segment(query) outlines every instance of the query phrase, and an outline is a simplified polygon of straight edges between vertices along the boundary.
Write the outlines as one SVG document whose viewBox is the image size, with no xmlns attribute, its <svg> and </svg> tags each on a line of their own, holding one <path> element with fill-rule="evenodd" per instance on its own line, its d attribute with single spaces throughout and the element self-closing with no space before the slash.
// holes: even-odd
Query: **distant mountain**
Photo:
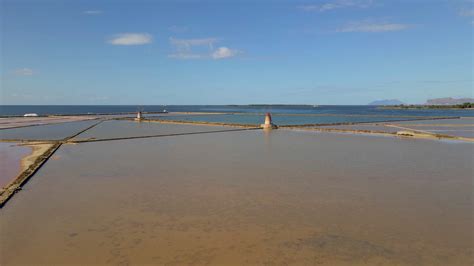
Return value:
<svg viewBox="0 0 474 266">
<path fill-rule="evenodd" d="M 431 99 L 427 100 L 425 104 L 428 105 L 453 105 L 467 103 L 472 103 L 474 102 L 474 98 L 461 98 L 457 99 L 449 97 L 445 97 L 447 98 L 441 98 Z"/>
<path fill-rule="evenodd" d="M 369 105 L 399 105 L 404 104 L 404 103 L 397 99 L 386 99 L 384 100 L 380 100 L 374 101 L 368 104 Z"/>
</svg>

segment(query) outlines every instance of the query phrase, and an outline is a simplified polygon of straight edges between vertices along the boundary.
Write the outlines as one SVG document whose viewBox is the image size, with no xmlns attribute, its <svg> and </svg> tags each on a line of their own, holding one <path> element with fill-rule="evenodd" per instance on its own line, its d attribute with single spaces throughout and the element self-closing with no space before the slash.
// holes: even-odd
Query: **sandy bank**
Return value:
<svg viewBox="0 0 474 266">
<path fill-rule="evenodd" d="M 440 134 L 436 134 L 428 132 L 422 132 L 407 128 L 394 133 L 390 132 L 377 131 L 369 130 L 362 130 L 340 129 L 325 128 L 311 127 L 285 127 L 285 129 L 296 130 L 314 131 L 334 133 L 360 134 L 369 135 L 387 136 L 394 137 L 408 138 L 423 139 L 438 139 L 456 140 L 470 142 L 474 142 L 474 138 L 460 137 Z"/>
<path fill-rule="evenodd" d="M 22 158 L 20 166 L 20 174 L 10 183 L 1 190 L 0 191 L 0 207 L 2 207 L 11 197 L 14 193 L 21 189 L 21 187 L 47 160 L 57 149 L 62 144 L 58 143 L 53 144 L 49 143 L 37 143 L 34 142 L 26 144 L 32 148 L 32 152 L 28 155 Z"/>
<path fill-rule="evenodd" d="M 50 148 L 54 145 L 53 144 L 37 143 L 29 143 L 29 144 L 25 146 L 28 146 L 32 148 L 32 152 L 28 155 L 21 159 L 21 167 L 20 171 L 22 172 L 29 168 L 30 166 L 34 164 L 37 158 L 43 154 Z"/>
</svg>

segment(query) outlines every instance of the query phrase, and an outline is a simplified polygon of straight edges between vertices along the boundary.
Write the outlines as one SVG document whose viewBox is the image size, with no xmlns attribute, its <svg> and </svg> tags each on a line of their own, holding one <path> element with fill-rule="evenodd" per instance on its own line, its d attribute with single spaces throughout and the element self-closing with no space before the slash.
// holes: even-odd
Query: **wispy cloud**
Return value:
<svg viewBox="0 0 474 266">
<path fill-rule="evenodd" d="M 208 46 L 210 50 L 214 48 L 213 47 L 214 43 L 218 41 L 218 39 L 213 37 L 209 38 L 205 38 L 185 39 L 178 39 L 171 37 L 169 42 L 179 50 L 189 50 L 194 46 Z"/>
<path fill-rule="evenodd" d="M 239 51 L 237 50 L 222 46 L 223 47 L 214 48 L 215 44 L 220 40 L 215 37 L 204 38 L 184 39 L 179 39 L 171 37 L 170 40 L 170 44 L 175 48 L 175 52 L 169 55 L 170 58 L 183 59 L 221 59 L 230 58 L 235 56 L 239 54 Z"/>
<path fill-rule="evenodd" d="M 87 10 L 83 12 L 83 14 L 88 15 L 99 15 L 103 13 L 101 10 Z"/>
<path fill-rule="evenodd" d="M 175 53 L 168 55 L 170 58 L 183 59 L 183 60 L 188 59 L 203 59 L 209 57 L 206 55 L 201 54 L 197 54 L 182 52 L 178 52 L 176 53 Z"/>
<path fill-rule="evenodd" d="M 169 55 L 170 58 L 183 59 L 201 59 L 209 57 L 208 53 L 212 51 L 214 46 L 214 43 L 218 41 L 218 39 L 214 37 L 206 38 L 181 39 L 171 37 L 169 40 L 171 45 L 175 48 L 175 52 Z M 209 52 L 202 53 L 202 48 L 208 49 Z M 193 47 L 197 47 L 200 52 L 193 51 Z"/>
<path fill-rule="evenodd" d="M 459 11 L 459 15 L 465 17 L 469 17 L 474 16 L 474 9 L 462 9 Z"/>
<path fill-rule="evenodd" d="M 37 73 L 32 69 L 28 68 L 20 68 L 18 69 L 14 69 L 12 73 L 17 76 L 31 76 Z"/>
<path fill-rule="evenodd" d="M 464 7 L 460 9 L 459 8 L 458 14 L 459 16 L 469 18 L 474 16 L 474 8 L 472 8 L 472 4 L 474 4 L 474 0 L 468 0 L 470 1 L 465 1 L 471 3 L 470 7 Z M 474 20 L 471 20 L 470 24 L 474 26 Z"/>
<path fill-rule="evenodd" d="M 238 50 L 227 48 L 229 47 L 220 47 L 216 49 L 211 55 L 213 59 L 221 59 L 230 58 L 236 56 L 239 52 Z"/>
<path fill-rule="evenodd" d="M 333 1 L 328 1 L 324 3 L 318 4 L 312 4 L 302 5 L 298 6 L 299 9 L 310 12 L 311 11 L 323 12 L 337 9 L 348 8 L 367 8 L 372 6 L 373 4 L 373 0 L 331 0 Z"/>
<path fill-rule="evenodd" d="M 143 45 L 147 44 L 152 43 L 153 39 L 152 35 L 147 33 L 122 33 L 114 35 L 107 41 L 109 44 L 116 45 L 123 45 L 127 46 L 134 45 Z"/>
<path fill-rule="evenodd" d="M 412 26 L 408 24 L 396 23 L 389 23 L 383 22 L 381 23 L 365 21 L 361 21 L 363 22 L 353 22 L 349 23 L 342 27 L 336 30 L 336 32 L 369 32 L 373 33 L 382 32 L 401 31 L 407 29 L 411 27 Z"/>
</svg>

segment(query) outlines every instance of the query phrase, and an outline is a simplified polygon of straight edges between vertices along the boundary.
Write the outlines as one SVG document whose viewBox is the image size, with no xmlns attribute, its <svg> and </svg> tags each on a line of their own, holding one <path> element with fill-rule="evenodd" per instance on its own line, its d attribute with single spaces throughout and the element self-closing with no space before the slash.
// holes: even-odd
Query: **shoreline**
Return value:
<svg viewBox="0 0 474 266">
<path fill-rule="evenodd" d="M 450 140 L 454 140 L 468 142 L 474 142 L 474 138 L 463 137 L 432 133 L 427 131 L 417 130 L 409 128 L 397 126 L 398 125 L 385 124 L 385 126 L 402 129 L 400 131 L 392 133 L 383 131 L 365 130 L 338 129 L 324 128 L 318 128 L 318 126 L 327 126 L 352 125 L 374 123 L 372 122 L 362 122 L 360 123 L 346 123 L 314 125 L 307 126 L 301 125 L 293 125 L 279 126 L 279 128 L 284 129 L 295 130 L 316 131 L 334 133 L 344 133 L 358 135 L 364 134 L 365 135 L 372 135 L 398 137 L 415 139 Z M 215 126 L 223 126 L 245 128 L 259 128 L 259 126 L 253 125 L 220 123 L 212 122 L 185 121 L 165 120 L 147 120 L 145 119 L 140 122 L 151 122 L 169 124 L 185 124 L 192 125 Z M 437 119 L 429 119 L 433 121 Z"/>
<path fill-rule="evenodd" d="M 61 145 L 61 143 L 48 144 L 32 142 L 24 145 L 32 147 L 32 152 L 28 155 L 22 158 L 20 164 L 21 169 L 18 175 L 9 182 L 5 187 L 0 190 L 0 208 L 2 208 L 5 204 L 17 191 L 21 190 L 21 186 L 27 182 L 41 167 L 54 153 Z"/>
<path fill-rule="evenodd" d="M 293 127 L 295 128 L 287 127 L 283 127 L 283 129 L 295 130 L 310 131 L 324 132 L 329 133 L 340 133 L 356 135 L 369 135 L 376 136 L 397 137 L 411 139 L 420 139 L 443 140 L 454 140 L 466 142 L 470 142 L 474 143 L 474 138 L 470 138 L 453 136 L 439 134 L 435 134 L 428 132 L 417 131 L 412 129 L 407 128 L 407 129 L 393 133 L 381 131 L 367 130 L 336 129 L 327 128 L 307 127 Z"/>
<path fill-rule="evenodd" d="M 35 143 L 30 143 L 21 146 L 27 146 L 31 148 L 32 149 L 30 153 L 21 159 L 20 165 L 20 169 L 19 174 L 28 169 L 31 165 L 35 163 L 36 159 L 48 150 L 53 144 Z"/>
<path fill-rule="evenodd" d="M 36 117 L 25 117 L 22 115 L 0 115 L 0 119 L 3 118 L 23 118 L 28 119 L 35 118 L 39 119 L 44 118 L 68 118 L 77 116 L 80 117 L 87 117 L 102 116 L 125 115 L 136 115 L 137 112 L 118 112 L 114 113 L 85 113 L 63 114 L 46 114 L 40 115 Z M 160 114 L 164 115 L 183 114 L 194 114 L 205 115 L 210 114 L 208 115 L 215 114 L 226 114 L 228 113 L 218 112 L 193 112 L 179 111 L 177 112 L 142 112 L 142 114 Z"/>
<path fill-rule="evenodd" d="M 464 108 L 446 107 L 431 107 L 427 106 L 411 107 L 400 107 L 392 106 L 394 107 L 388 106 L 379 106 L 381 107 L 377 107 L 377 109 L 388 110 L 470 110 L 470 111 L 474 110 L 474 108 Z"/>
</svg>

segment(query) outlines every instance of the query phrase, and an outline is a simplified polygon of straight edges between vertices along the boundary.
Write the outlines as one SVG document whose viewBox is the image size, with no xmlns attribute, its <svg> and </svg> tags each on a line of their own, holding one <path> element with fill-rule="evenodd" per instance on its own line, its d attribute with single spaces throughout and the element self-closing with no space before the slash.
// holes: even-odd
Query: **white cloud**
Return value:
<svg viewBox="0 0 474 266">
<path fill-rule="evenodd" d="M 169 55 L 170 58 L 183 59 L 220 59 L 232 57 L 238 54 L 237 50 L 230 49 L 226 47 L 220 47 L 216 49 L 214 47 L 215 43 L 219 41 L 219 39 L 214 37 L 206 38 L 180 39 L 178 39 L 171 37 L 170 40 L 171 45 L 175 48 L 175 52 Z"/>
<path fill-rule="evenodd" d="M 87 10 L 83 12 L 83 14 L 88 15 L 99 15 L 103 13 L 101 10 Z"/>
<path fill-rule="evenodd" d="M 317 11 L 321 12 L 345 8 L 367 8 L 373 5 L 373 0 L 332 0 L 334 1 L 329 1 L 325 3 L 319 4 L 310 4 L 306 5 L 298 6 L 298 8 L 304 11 Z"/>
<path fill-rule="evenodd" d="M 214 37 L 206 38 L 182 39 L 177 39 L 172 37 L 169 39 L 171 45 L 175 48 L 175 52 L 167 56 L 173 58 L 186 60 L 187 59 L 221 59 L 233 57 L 239 54 L 240 51 L 228 48 L 223 46 L 216 49 L 214 47 L 215 43 L 219 41 L 219 39 Z"/>
<path fill-rule="evenodd" d="M 411 26 L 407 24 L 393 23 L 381 23 L 361 22 L 352 22 L 336 30 L 338 32 L 370 32 L 374 33 L 378 32 L 382 32 L 399 31 L 404 30 L 410 27 Z"/>
<path fill-rule="evenodd" d="M 153 39 L 151 34 L 145 33 L 120 33 L 122 34 L 117 34 L 112 37 L 112 38 L 108 40 L 108 43 L 114 45 L 142 45 L 151 43 Z"/>
<path fill-rule="evenodd" d="M 31 76 L 35 74 L 36 72 L 33 70 L 29 68 L 22 68 L 18 69 L 15 69 L 13 72 L 14 75 L 21 76 Z"/>
<path fill-rule="evenodd" d="M 185 39 L 178 39 L 171 37 L 170 39 L 170 43 L 176 47 L 176 49 L 181 50 L 189 50 L 194 46 L 207 46 L 210 48 L 208 49 L 213 49 L 213 44 L 218 41 L 218 39 L 213 37 L 209 38 L 205 38 Z"/>
<path fill-rule="evenodd" d="M 211 57 L 214 59 L 221 59 L 228 58 L 236 56 L 239 52 L 239 51 L 225 47 L 218 47 L 211 55 Z"/>
</svg>

